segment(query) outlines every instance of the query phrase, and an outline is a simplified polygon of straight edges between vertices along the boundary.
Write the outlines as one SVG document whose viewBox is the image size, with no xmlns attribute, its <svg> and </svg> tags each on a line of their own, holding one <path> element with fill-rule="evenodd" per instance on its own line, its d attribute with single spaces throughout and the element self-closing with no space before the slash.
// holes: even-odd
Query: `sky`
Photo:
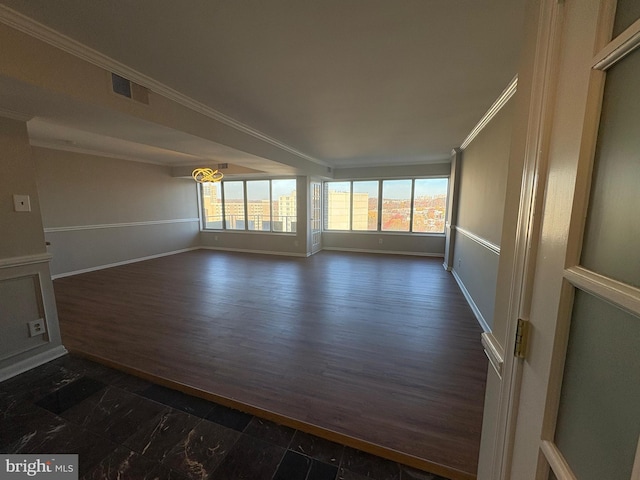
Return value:
<svg viewBox="0 0 640 480">
<path fill-rule="evenodd" d="M 430 179 L 415 179 L 415 197 L 430 195 L 447 195 L 448 178 L 432 178 Z M 410 197 L 411 180 L 383 180 L 383 197 L 390 199 L 404 199 Z M 354 193 L 368 192 L 370 197 L 378 197 L 378 181 L 354 181 Z M 330 182 L 328 185 L 331 190 L 338 191 L 349 191 L 349 182 Z"/>
<path fill-rule="evenodd" d="M 247 181 L 247 200 L 269 200 L 269 180 L 259 180 L 255 181 Z M 278 180 L 272 180 L 272 199 L 276 200 L 283 195 L 290 195 L 296 188 L 296 179 L 282 179 Z M 231 199 L 239 199 L 243 198 L 243 188 L 242 181 L 224 181 L 225 197 Z"/>
</svg>

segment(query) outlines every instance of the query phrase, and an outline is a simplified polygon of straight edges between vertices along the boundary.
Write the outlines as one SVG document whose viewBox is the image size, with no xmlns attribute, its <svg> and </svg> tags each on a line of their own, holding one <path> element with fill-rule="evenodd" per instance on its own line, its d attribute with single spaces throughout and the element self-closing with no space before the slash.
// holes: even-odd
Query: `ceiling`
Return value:
<svg viewBox="0 0 640 480">
<path fill-rule="evenodd" d="M 459 146 L 517 72 L 525 0 L 441 0 L 193 0 L 185 3 L 172 0 L 55 0 L 0 0 L 4 5 L 87 46 L 168 87 L 321 163 L 335 168 L 430 163 L 447 160 L 452 148 Z M 42 114 L 44 99 L 33 108 L 34 119 L 28 127 L 35 143 L 48 144 L 62 141 L 68 150 L 75 145 L 116 156 L 171 165 L 194 163 L 203 158 L 249 166 L 271 173 L 283 173 L 288 169 L 269 159 L 260 158 L 181 132 L 155 131 L 164 127 L 123 117 L 113 112 L 86 112 L 80 107 L 57 115 L 54 107 Z M 0 107 L 24 110 L 31 92 L 0 96 Z M 132 124 L 129 129 L 115 127 L 124 120 Z"/>
</svg>

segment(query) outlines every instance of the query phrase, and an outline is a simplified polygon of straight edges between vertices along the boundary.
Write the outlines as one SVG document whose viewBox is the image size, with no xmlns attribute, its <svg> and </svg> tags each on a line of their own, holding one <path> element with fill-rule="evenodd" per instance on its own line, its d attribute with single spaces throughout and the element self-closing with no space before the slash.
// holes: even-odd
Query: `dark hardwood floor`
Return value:
<svg viewBox="0 0 640 480">
<path fill-rule="evenodd" d="M 138 375 L 378 455 L 451 478 L 474 478 L 477 467 L 487 363 L 480 342 L 481 330 L 451 275 L 443 270 L 441 259 L 332 252 L 322 252 L 308 258 L 285 257 L 200 250 L 59 279 L 54 282 L 63 342 L 69 350 Z"/>
</svg>

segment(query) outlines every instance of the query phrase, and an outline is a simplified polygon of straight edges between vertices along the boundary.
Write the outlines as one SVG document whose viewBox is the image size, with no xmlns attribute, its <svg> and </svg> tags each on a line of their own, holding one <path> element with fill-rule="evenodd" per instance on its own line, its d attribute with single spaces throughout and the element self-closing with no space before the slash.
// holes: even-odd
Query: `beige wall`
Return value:
<svg viewBox="0 0 640 480">
<path fill-rule="evenodd" d="M 172 177 L 169 167 L 41 148 L 34 148 L 35 169 L 42 206 L 42 216 L 46 238 L 51 244 L 49 251 L 53 254 L 52 271 L 55 276 L 97 268 L 103 266 L 195 247 L 198 245 L 199 229 L 196 185 L 192 180 Z"/>
<path fill-rule="evenodd" d="M 0 380 L 21 372 L 64 353 L 61 343 L 49 266 L 49 257 L 46 252 L 34 166 L 25 123 L 0 117 L 0 223 L 2 230 L 0 237 Z M 31 212 L 14 212 L 13 194 L 30 195 Z M 42 318 L 46 333 L 33 336 L 29 336 L 28 323 Z"/>
<path fill-rule="evenodd" d="M 463 151 L 460 169 L 460 186 L 458 194 L 457 222 L 453 256 L 453 271 L 476 315 L 485 330 L 491 329 L 493 323 L 498 267 L 500 259 L 500 245 L 505 205 L 506 185 L 510 151 L 513 115 L 513 100 L 511 98 Z"/>
<path fill-rule="evenodd" d="M 42 225 L 38 192 L 34 175 L 35 171 L 25 123 L 0 117 L 0 163 L 1 167 L 0 184 L 1 205 L 0 212 L 0 224 L 3 230 L 0 236 L 0 258 L 14 257 L 46 252 Z M 13 194 L 25 194 L 30 196 L 32 212 L 14 212 L 13 203 Z"/>
</svg>

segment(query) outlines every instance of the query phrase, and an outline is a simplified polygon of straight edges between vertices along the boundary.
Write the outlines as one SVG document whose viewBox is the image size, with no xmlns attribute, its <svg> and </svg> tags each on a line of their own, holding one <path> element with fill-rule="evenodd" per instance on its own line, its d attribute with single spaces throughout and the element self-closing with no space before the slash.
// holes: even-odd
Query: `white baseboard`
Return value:
<svg viewBox="0 0 640 480">
<path fill-rule="evenodd" d="M 60 278 L 81 274 L 104 269 L 138 262 L 186 252 L 199 249 L 202 247 L 192 247 L 190 248 L 182 249 L 148 256 L 136 258 L 118 262 L 72 271 L 59 274 L 52 275 L 53 280 Z"/>
<path fill-rule="evenodd" d="M 311 255 L 308 253 L 284 252 L 261 250 L 245 249 L 222 247 L 204 246 L 200 246 L 199 249 L 222 251 L 236 252 L 243 253 L 264 254 L 269 255 L 288 256 L 299 257 L 307 257 Z"/>
<path fill-rule="evenodd" d="M 453 276 L 456 281 L 469 305 L 484 332 L 491 332 L 491 329 L 488 324 L 484 317 L 460 278 L 454 268 L 451 272 Z"/>
<path fill-rule="evenodd" d="M 8 379 L 32 369 L 62 356 L 68 353 L 64 346 L 60 345 L 15 363 L 6 367 L 0 369 L 0 382 Z"/>
<path fill-rule="evenodd" d="M 356 248 L 334 247 L 323 247 L 322 250 L 333 251 L 339 251 L 361 253 L 387 254 L 392 255 L 420 256 L 425 257 L 437 257 L 444 258 L 444 255 L 440 253 L 416 252 L 404 251 L 391 251 L 385 250 L 363 249 Z"/>
</svg>

